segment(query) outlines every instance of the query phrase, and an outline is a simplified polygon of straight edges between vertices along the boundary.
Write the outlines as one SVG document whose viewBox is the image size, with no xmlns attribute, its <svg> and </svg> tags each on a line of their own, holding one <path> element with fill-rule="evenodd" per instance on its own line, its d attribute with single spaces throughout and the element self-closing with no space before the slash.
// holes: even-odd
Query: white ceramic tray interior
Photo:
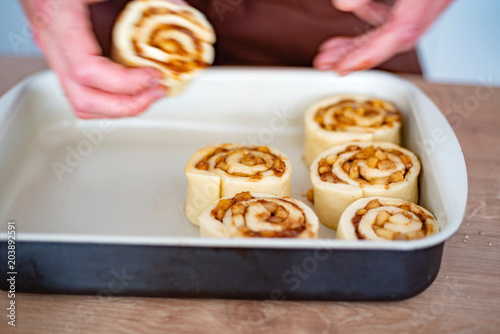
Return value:
<svg viewBox="0 0 500 334">
<path fill-rule="evenodd" d="M 19 84 L 0 99 L 0 204 L 1 240 L 5 240 L 7 220 L 16 220 L 19 241 L 92 242 L 163 245 L 294 248 L 311 247 L 376 249 L 415 249 L 435 245 L 450 237 L 458 228 L 463 218 L 467 197 L 467 176 L 461 148 L 451 128 L 435 105 L 415 86 L 395 76 L 379 72 L 363 72 L 340 78 L 336 74 L 306 69 L 212 68 L 202 74 L 179 97 L 162 99 L 139 117 L 111 121 L 75 119 L 54 74 L 50 72 L 38 73 Z M 245 143 L 271 146 L 287 154 L 292 163 L 292 197 L 307 202 L 305 194 L 311 186 L 307 169 L 302 160 L 303 134 L 303 113 L 311 103 L 335 93 L 357 93 L 368 94 L 393 101 L 401 110 L 404 118 L 403 145 L 418 154 L 424 168 L 420 180 L 420 203 L 436 215 L 443 230 L 438 234 L 426 239 L 409 242 L 350 242 L 334 240 L 334 231 L 322 226 L 319 240 L 231 239 L 205 239 L 199 237 L 198 228 L 190 224 L 183 214 L 187 184 L 184 172 L 185 164 L 195 151 L 207 145 L 225 142 Z"/>
</svg>

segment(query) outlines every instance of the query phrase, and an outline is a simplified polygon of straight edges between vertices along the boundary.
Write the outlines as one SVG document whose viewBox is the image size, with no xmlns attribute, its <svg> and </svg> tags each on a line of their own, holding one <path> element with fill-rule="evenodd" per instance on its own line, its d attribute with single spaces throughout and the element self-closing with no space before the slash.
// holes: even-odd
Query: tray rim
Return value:
<svg viewBox="0 0 500 334">
<path fill-rule="evenodd" d="M 409 242 L 405 241 L 370 242 L 354 241 L 347 241 L 332 239 L 312 239 L 308 240 L 286 239 L 248 239 L 240 238 L 226 239 L 191 237 L 141 237 L 80 234 L 22 233 L 17 235 L 17 240 L 21 242 L 51 242 L 104 244 L 198 247 L 243 248 L 312 249 L 348 249 L 371 250 L 399 250 L 410 251 L 435 246 L 448 239 L 457 232 L 464 218 L 468 194 L 468 182 L 465 161 L 460 144 L 452 128 L 437 106 L 414 84 L 394 74 L 375 70 L 352 73 L 350 77 L 382 78 L 404 87 L 410 93 L 408 99 L 419 99 L 426 104 L 431 105 L 435 112 L 436 122 L 448 131 L 450 144 L 458 147 L 457 157 L 460 162 L 459 166 L 454 166 L 457 174 L 462 174 L 463 186 L 466 195 L 455 204 L 456 218 L 459 222 L 435 235 L 422 239 Z M 309 68 L 221 66 L 208 69 L 194 80 L 202 82 L 211 82 L 232 80 L 236 75 L 249 81 L 257 81 L 265 79 L 267 83 L 274 80 L 279 81 L 285 77 L 290 80 L 290 75 L 296 76 L 295 80 L 309 79 L 331 81 L 333 76 L 340 77 L 336 74 L 331 72 L 320 72 Z M 43 70 L 27 77 L 11 88 L 0 98 L 0 115 L 0 141 L 11 122 L 20 109 L 17 105 L 22 100 L 30 85 L 50 77 L 55 77 L 55 73 L 51 70 Z M 1 233 L 0 242 L 7 241 L 7 234 Z M 422 128 L 418 126 L 420 133 Z"/>
</svg>

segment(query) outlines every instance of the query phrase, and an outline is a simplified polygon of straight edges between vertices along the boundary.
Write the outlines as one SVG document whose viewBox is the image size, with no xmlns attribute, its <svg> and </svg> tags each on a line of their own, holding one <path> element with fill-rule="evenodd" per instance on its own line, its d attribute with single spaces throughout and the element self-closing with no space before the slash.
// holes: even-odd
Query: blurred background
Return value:
<svg viewBox="0 0 500 334">
<path fill-rule="evenodd" d="M 418 46 L 418 51 L 425 78 L 431 81 L 454 83 L 500 85 L 500 36 L 500 0 L 455 0 L 440 18 L 422 38 Z M 20 5 L 17 0 L 1 0 L 0 5 L 0 12 L 2 16 L 0 23 L 0 57 L 29 57 L 42 58 L 41 54 L 30 35 L 26 19 Z"/>
</svg>

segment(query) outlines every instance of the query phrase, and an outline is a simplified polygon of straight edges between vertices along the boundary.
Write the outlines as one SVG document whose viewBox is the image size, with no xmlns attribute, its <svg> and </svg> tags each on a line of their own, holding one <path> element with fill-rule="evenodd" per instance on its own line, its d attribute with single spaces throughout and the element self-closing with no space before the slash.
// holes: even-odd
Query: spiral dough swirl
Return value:
<svg viewBox="0 0 500 334">
<path fill-rule="evenodd" d="M 308 166 L 323 152 L 335 146 L 354 141 L 361 142 L 388 142 L 399 145 L 401 141 L 401 133 L 402 119 L 400 111 L 390 102 L 364 95 L 346 94 L 330 96 L 315 103 L 308 108 L 304 116 L 305 131 L 304 160 Z"/>
<path fill-rule="evenodd" d="M 318 164 L 318 172 L 323 182 L 340 183 L 363 186 L 370 185 L 385 185 L 388 189 L 390 184 L 403 181 L 415 163 L 416 157 L 409 151 L 392 147 L 388 149 L 377 145 L 370 145 L 363 148 L 358 145 L 349 145 L 342 151 L 330 154 L 322 158 Z"/>
<path fill-rule="evenodd" d="M 420 172 L 420 163 L 415 155 L 410 151 L 392 143 L 376 142 L 370 143 L 353 142 L 336 146 L 320 154 L 311 166 L 310 174 L 314 193 L 314 202 L 317 213 L 322 223 L 335 229 L 342 213 L 352 202 L 364 197 L 379 196 L 399 198 L 411 202 L 418 202 L 418 176 Z"/>
<path fill-rule="evenodd" d="M 219 147 L 212 152 L 205 156 L 197 163 L 195 167 L 200 170 L 211 171 L 217 173 L 221 173 L 237 177 L 247 177 L 258 181 L 264 177 L 273 175 L 280 177 L 284 174 L 286 167 L 285 161 L 275 154 L 272 153 L 269 148 L 265 146 L 253 147 Z"/>
<path fill-rule="evenodd" d="M 411 240 L 420 239 L 439 232 L 439 225 L 433 215 L 423 208 L 415 204 L 398 199 L 378 197 L 373 197 L 356 201 L 347 208 L 340 220 L 337 232 L 337 239 L 358 240 Z"/>
<path fill-rule="evenodd" d="M 318 222 L 312 210 L 299 201 L 292 199 L 263 194 L 253 194 L 249 192 L 241 192 L 230 198 L 224 198 L 219 201 L 200 216 L 200 224 L 202 236 L 251 237 L 296 238 L 313 238 L 317 236 Z"/>
<path fill-rule="evenodd" d="M 382 126 L 391 127 L 401 122 L 401 117 L 399 112 L 392 103 L 378 99 L 371 99 L 363 101 L 356 101 L 352 99 L 345 99 L 333 104 L 318 109 L 315 116 L 316 121 L 323 129 L 331 131 L 353 131 L 353 129 L 365 131 L 369 132 L 377 130 Z"/>
<path fill-rule="evenodd" d="M 215 41 L 215 34 L 211 26 L 202 13 L 189 6 L 178 5 L 162 0 L 135 0 L 129 2 L 116 21 L 113 31 L 113 58 L 117 61 L 126 65 L 155 67 L 164 74 L 163 84 L 171 90 L 169 95 L 173 95 L 199 71 L 210 65 L 214 58 L 214 51 L 212 45 Z"/>
</svg>

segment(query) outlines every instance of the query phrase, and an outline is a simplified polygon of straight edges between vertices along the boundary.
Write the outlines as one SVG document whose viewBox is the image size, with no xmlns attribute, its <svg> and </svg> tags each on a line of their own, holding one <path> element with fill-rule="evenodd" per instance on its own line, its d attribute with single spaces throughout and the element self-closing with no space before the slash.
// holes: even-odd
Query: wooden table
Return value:
<svg viewBox="0 0 500 334">
<path fill-rule="evenodd" d="M 454 128 L 464 151 L 469 176 L 469 200 L 465 219 L 458 233 L 446 243 L 440 274 L 430 288 L 418 296 L 402 302 L 376 303 L 252 301 L 105 297 L 16 294 L 17 316 L 15 329 L 6 325 L 7 294 L 0 291 L 0 333 L 96 333 L 100 332 L 145 333 L 158 332 L 185 333 L 266 333 L 275 332 L 306 333 L 344 333 L 359 332 L 374 333 L 383 331 L 387 333 L 500 333 L 500 88 L 463 86 L 428 83 L 417 77 L 405 76 L 424 90 L 441 109 Z M 0 58 L 0 93 L 30 72 L 46 67 L 43 61 Z"/>
</svg>

